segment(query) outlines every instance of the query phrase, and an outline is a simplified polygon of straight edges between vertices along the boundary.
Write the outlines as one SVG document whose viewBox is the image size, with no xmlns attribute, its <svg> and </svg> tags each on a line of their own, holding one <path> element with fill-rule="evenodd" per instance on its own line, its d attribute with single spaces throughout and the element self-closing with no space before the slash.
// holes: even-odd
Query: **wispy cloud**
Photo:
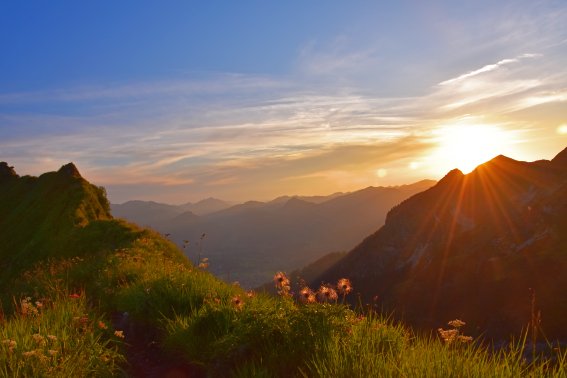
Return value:
<svg viewBox="0 0 567 378">
<path fill-rule="evenodd" d="M 527 123 L 517 116 L 517 112 L 551 103 L 567 102 L 567 79 L 559 67 L 564 61 L 548 61 L 543 52 L 519 55 L 499 60 L 434 84 L 425 93 L 404 97 L 387 96 L 348 84 L 335 87 L 304 80 L 304 76 L 211 75 L 206 79 L 137 83 L 100 88 L 86 87 L 39 92 L 0 95 L 0 149 L 3 160 L 7 160 L 20 171 L 35 174 L 54 169 L 70 160 L 75 161 L 90 180 L 108 186 L 112 200 L 121 201 L 136 195 L 172 202 L 192 199 L 213 194 L 231 199 L 267 198 L 286 193 L 319 193 L 352 189 L 366 185 L 398 184 L 436 174 L 432 167 L 414 162 L 427 155 L 434 145 L 431 131 L 452 119 L 466 114 L 480 116 L 487 122 L 497 122 L 504 126 L 533 130 L 536 123 Z M 325 56 L 317 56 L 304 66 L 330 73 L 374 61 L 373 53 L 364 51 L 323 67 Z M 70 112 L 40 111 L 20 112 L 17 104 L 37 104 L 40 108 L 48 104 L 72 103 L 78 109 Z M 549 122 L 564 123 L 567 114 L 559 112 Z M 411 162 L 419 170 L 408 170 Z"/>
<path fill-rule="evenodd" d="M 540 57 L 543 55 L 539 54 L 528 53 L 520 56 L 516 58 L 510 59 L 505 59 L 501 60 L 494 64 L 489 64 L 484 66 L 480 68 L 467 73 L 461 75 L 455 78 L 449 79 L 442 82 L 438 85 L 447 85 L 456 83 L 487 72 L 493 71 L 505 65 L 519 62 L 520 59 L 527 58 L 531 58 Z"/>
</svg>

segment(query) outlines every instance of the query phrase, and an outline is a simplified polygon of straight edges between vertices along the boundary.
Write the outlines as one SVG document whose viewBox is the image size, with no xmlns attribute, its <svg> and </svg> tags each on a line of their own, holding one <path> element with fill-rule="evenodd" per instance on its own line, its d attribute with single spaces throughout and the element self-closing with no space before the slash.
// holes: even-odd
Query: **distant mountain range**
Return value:
<svg viewBox="0 0 567 378">
<path fill-rule="evenodd" d="M 115 216 L 127 219 L 136 219 L 139 224 L 145 225 L 149 225 L 173 218 L 185 212 L 190 212 L 196 215 L 205 215 L 231 207 L 233 204 L 214 198 L 208 198 L 195 203 L 188 203 L 180 205 L 172 205 L 160 203 L 152 201 L 143 201 L 135 200 L 126 202 L 122 204 L 111 204 L 111 208 L 112 212 Z"/>
<path fill-rule="evenodd" d="M 333 282 L 347 276 L 368 304 L 377 299 L 379 304 L 412 324 L 429 328 L 442 326 L 449 320 L 457 318 L 464 320 L 474 329 L 482 330 L 492 335 L 503 335 L 519 330 L 527 325 L 531 315 L 531 293 L 535 293 L 536 310 L 541 310 L 542 326 L 549 336 L 567 337 L 567 148 L 550 161 L 524 162 L 498 156 L 466 175 L 457 170 L 451 171 L 433 187 L 406 200 L 389 211 L 384 226 L 371 235 L 325 272 L 311 282 L 314 287 L 323 282 Z"/>
<path fill-rule="evenodd" d="M 363 238 L 373 232 L 383 224 L 387 211 L 401 201 L 434 185 L 436 181 L 424 180 L 413 184 L 391 187 L 371 187 L 350 193 L 336 193 L 329 196 L 284 196 L 269 202 L 252 201 L 232 206 L 220 200 L 211 199 L 192 205 L 177 206 L 141 201 L 131 201 L 111 207 L 114 216 L 124 218 L 142 225 L 150 226 L 163 233 L 171 234 L 170 238 L 183 248 L 184 240 L 190 240 L 184 251 L 194 262 L 199 255 L 210 258 L 212 272 L 225 279 L 238 281 L 244 286 L 255 287 L 269 280 L 277 270 L 295 270 L 333 251 L 349 250 Z"/>
</svg>

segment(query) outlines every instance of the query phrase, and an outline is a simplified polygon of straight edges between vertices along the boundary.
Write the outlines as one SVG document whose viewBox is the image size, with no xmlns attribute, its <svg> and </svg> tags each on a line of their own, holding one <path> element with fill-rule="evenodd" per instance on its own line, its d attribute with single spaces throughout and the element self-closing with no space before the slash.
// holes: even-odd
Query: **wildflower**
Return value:
<svg viewBox="0 0 567 378">
<path fill-rule="evenodd" d="M 456 329 L 445 330 L 439 327 L 438 331 L 440 335 L 441 338 L 448 344 L 452 343 L 457 338 L 458 334 L 458 330 Z"/>
<path fill-rule="evenodd" d="M 44 306 L 43 305 L 40 301 L 36 301 L 35 304 L 36 308 L 40 309 Z"/>
<path fill-rule="evenodd" d="M 6 345 L 10 348 L 12 349 L 16 347 L 17 346 L 17 342 L 15 340 L 7 339 L 2 341 L 2 344 Z"/>
<path fill-rule="evenodd" d="M 43 336 L 40 335 L 42 334 L 37 333 L 32 335 L 33 340 L 38 344 L 41 345 L 45 344 L 45 340 Z"/>
<path fill-rule="evenodd" d="M 317 294 L 318 297 L 321 302 L 327 302 L 336 301 L 338 297 L 337 292 L 332 288 L 326 285 L 322 285 L 319 290 Z"/>
<path fill-rule="evenodd" d="M 210 260 L 207 258 L 202 258 L 198 266 L 198 268 L 203 269 L 204 269 L 208 268 L 209 264 L 208 260 Z"/>
<path fill-rule="evenodd" d="M 277 288 L 279 289 L 290 286 L 290 282 L 285 273 L 281 272 L 277 272 L 274 277 L 274 282 Z"/>
<path fill-rule="evenodd" d="M 70 294 L 69 297 L 73 299 L 77 299 L 81 297 L 80 296 L 79 294 L 73 293 L 74 294 Z"/>
<path fill-rule="evenodd" d="M 98 327 L 101 329 L 106 330 L 108 328 L 106 324 L 104 322 L 100 321 L 98 323 Z"/>
<path fill-rule="evenodd" d="M 312 303 L 316 302 L 316 298 L 314 293 L 310 288 L 306 287 L 304 287 L 304 288 L 300 290 L 299 297 L 300 301 L 305 304 Z"/>
<path fill-rule="evenodd" d="M 55 350 L 50 350 L 52 349 L 48 350 L 48 354 L 51 356 L 54 356 L 59 352 Z"/>
<path fill-rule="evenodd" d="M 23 356 L 27 358 L 34 356 L 36 353 L 36 351 L 34 350 L 30 351 L 27 351 L 22 353 Z"/>
<path fill-rule="evenodd" d="M 241 300 L 240 296 L 237 295 L 232 298 L 231 301 L 234 307 L 238 310 L 240 310 L 241 309 L 243 305 L 243 301 Z"/>
<path fill-rule="evenodd" d="M 459 335 L 458 338 L 459 341 L 465 343 L 471 342 L 474 339 L 470 336 Z"/>
<path fill-rule="evenodd" d="M 123 331 L 119 330 L 116 330 L 114 333 L 114 335 L 118 337 L 123 339 L 125 337 Z"/>
<path fill-rule="evenodd" d="M 455 328 L 459 328 L 465 325 L 466 323 L 458 319 L 454 319 L 456 320 L 449 321 L 448 324 L 449 325 Z"/>
<path fill-rule="evenodd" d="M 38 313 L 38 309 L 31 302 L 31 297 L 26 297 L 20 301 L 21 306 L 21 311 L 22 315 L 26 316 L 29 315 L 37 315 Z"/>
<path fill-rule="evenodd" d="M 246 292 L 246 294 L 248 298 L 252 298 L 256 296 L 256 293 L 252 290 L 250 290 Z"/>
<path fill-rule="evenodd" d="M 47 335 L 47 338 L 51 341 L 53 342 L 57 341 L 57 336 L 53 335 Z"/>
<path fill-rule="evenodd" d="M 352 286 L 350 280 L 346 279 L 347 278 L 343 278 L 338 281 L 337 286 L 339 293 L 344 295 L 349 294 L 352 290 Z"/>
</svg>

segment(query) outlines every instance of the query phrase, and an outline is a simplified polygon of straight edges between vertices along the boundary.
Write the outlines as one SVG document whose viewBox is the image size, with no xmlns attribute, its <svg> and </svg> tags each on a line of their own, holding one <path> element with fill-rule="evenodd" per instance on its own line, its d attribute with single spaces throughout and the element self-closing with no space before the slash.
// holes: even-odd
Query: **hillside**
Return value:
<svg viewBox="0 0 567 378">
<path fill-rule="evenodd" d="M 0 163 L 0 194 L 4 226 L 10 226 L 1 235 L 3 259 L 7 265 L 0 272 L 0 377 L 86 376 L 107 377 L 245 377 L 256 376 L 291 377 L 367 376 L 456 376 L 466 370 L 471 377 L 484 377 L 490 374 L 506 377 L 537 376 L 562 376 L 567 362 L 567 354 L 554 348 L 546 351 L 555 361 L 551 366 L 547 358 L 526 363 L 522 358 L 526 344 L 512 344 L 503 352 L 495 353 L 470 341 L 462 329 L 450 331 L 439 339 L 417 337 L 405 326 L 393 323 L 375 312 L 358 308 L 356 312 L 344 305 L 325 301 L 305 304 L 284 290 L 282 296 L 274 297 L 244 291 L 237 286 L 224 284 L 205 270 L 194 267 L 173 244 L 156 233 L 110 217 L 104 191 L 84 180 L 72 163 L 40 177 L 20 177 L 5 163 Z M 22 235 L 37 243 L 33 249 Z M 447 338 L 451 334 L 457 331 L 458 337 Z"/>
<path fill-rule="evenodd" d="M 0 165 L 0 235 L 0 267 L 3 272 L 17 273 L 31 262 L 54 255 L 60 256 L 75 248 L 86 249 L 90 248 L 82 239 L 86 237 L 98 238 L 94 234 L 107 232 L 98 222 L 111 219 L 108 202 L 104 190 L 89 183 L 81 177 L 75 166 L 71 163 L 64 166 L 58 171 L 46 173 L 38 177 L 18 176 L 13 168 L 3 161 Z M 2 278 L 6 279 L 7 275 L 3 273 Z"/>
<path fill-rule="evenodd" d="M 246 287 L 255 287 L 271 279 L 274 271 L 283 270 L 289 271 L 300 268 L 331 251 L 351 249 L 359 241 L 382 225 L 387 211 L 401 201 L 434 185 L 435 181 L 425 180 L 409 185 L 390 187 L 370 187 L 351 193 L 337 193 L 329 196 L 301 197 L 281 197 L 269 202 L 251 201 L 209 214 L 199 216 L 192 211 L 179 214 L 173 214 L 167 219 L 154 217 L 151 223 L 146 216 L 132 212 L 115 212 L 114 215 L 123 214 L 128 220 L 147 225 L 171 237 L 181 248 L 185 239 L 191 242 L 184 250 L 189 258 L 196 260 L 201 251 L 210 259 L 212 272 L 225 279 L 236 280 Z M 207 236 L 201 243 L 203 232 Z M 160 205 L 163 210 L 166 205 Z"/>
<path fill-rule="evenodd" d="M 367 301 L 377 295 L 381 305 L 412 324 L 428 328 L 439 326 L 448 318 L 465 319 L 479 331 L 492 335 L 506 335 L 518 331 L 528 324 L 531 314 L 531 293 L 535 292 L 537 309 L 541 310 L 543 327 L 549 336 L 566 338 L 567 322 L 567 275 L 567 179 L 566 148 L 551 161 L 521 162 L 500 155 L 466 175 L 457 170 L 451 171 L 433 187 L 404 201 L 389 212 L 384 226 L 357 246 L 343 259 L 315 280 L 314 284 L 348 276 Z"/>
</svg>

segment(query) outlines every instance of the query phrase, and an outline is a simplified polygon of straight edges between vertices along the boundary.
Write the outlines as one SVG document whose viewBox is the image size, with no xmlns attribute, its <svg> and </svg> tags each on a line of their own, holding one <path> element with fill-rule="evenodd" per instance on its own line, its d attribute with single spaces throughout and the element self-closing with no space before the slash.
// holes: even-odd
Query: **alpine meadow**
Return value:
<svg viewBox="0 0 567 378">
<path fill-rule="evenodd" d="M 341 2 L 337 1 L 240 2 L 54 1 L 21 0 L 0 5 L 0 377 L 306 377 L 500 377 L 567 377 L 567 4 L 561 0 Z"/>
</svg>

